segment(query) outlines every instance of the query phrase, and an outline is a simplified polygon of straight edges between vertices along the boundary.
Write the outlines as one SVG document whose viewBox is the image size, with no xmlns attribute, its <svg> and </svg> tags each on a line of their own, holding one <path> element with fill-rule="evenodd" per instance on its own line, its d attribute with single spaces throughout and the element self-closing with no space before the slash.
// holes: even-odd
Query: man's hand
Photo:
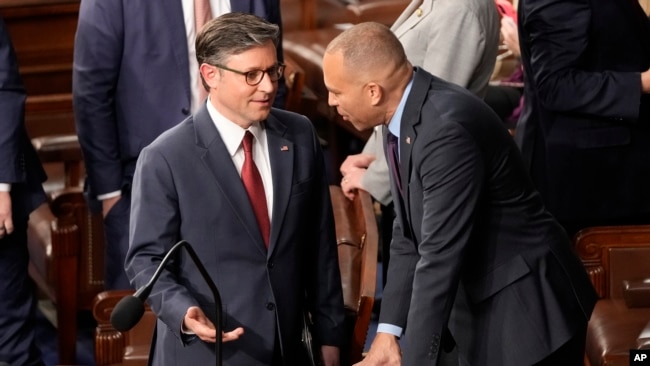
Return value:
<svg viewBox="0 0 650 366">
<path fill-rule="evenodd" d="M 4 238 L 7 235 L 11 234 L 14 230 L 14 226 L 12 216 L 12 204 L 11 199 L 10 192 L 0 191 L 0 239 Z"/>
<path fill-rule="evenodd" d="M 650 93 L 650 69 L 648 70 L 647 70 L 641 74 L 642 92 L 645 93 Z"/>
<path fill-rule="evenodd" d="M 521 55 L 519 44 L 518 31 L 517 26 L 514 20 L 511 17 L 505 16 L 501 18 L 501 34 L 503 38 L 503 42 L 512 53 L 513 53 L 518 59 Z"/>
<path fill-rule="evenodd" d="M 107 218 L 106 217 L 109 212 L 113 207 L 119 200 L 121 198 L 121 194 L 120 196 L 113 197 L 102 200 L 102 212 L 103 218 Z"/>
<path fill-rule="evenodd" d="M 194 306 L 189 308 L 184 318 L 183 325 L 183 329 L 193 333 L 205 342 L 216 343 L 216 330 L 214 325 L 199 307 Z M 234 341 L 244 334 L 244 328 L 239 327 L 229 332 L 222 332 L 222 342 Z"/>
<path fill-rule="evenodd" d="M 358 189 L 364 189 L 362 182 L 363 177 L 370 163 L 375 160 L 375 156 L 370 154 L 358 154 L 354 155 L 349 155 L 342 164 L 340 170 L 343 176 L 340 186 L 344 194 L 348 199 L 353 200 L 355 197 Z"/>
<path fill-rule="evenodd" d="M 375 160 L 375 156 L 371 154 L 365 154 L 361 153 L 363 154 L 350 155 L 345 159 L 340 168 L 340 171 L 343 176 L 345 176 L 353 170 L 360 169 L 367 169 L 371 162 Z"/>
<path fill-rule="evenodd" d="M 320 347 L 322 356 L 323 366 L 340 366 L 340 352 L 338 347 L 324 345 Z"/>
<path fill-rule="evenodd" d="M 401 362 L 401 352 L 399 344 L 395 336 L 387 333 L 377 333 L 369 351 L 363 361 L 356 364 L 353 366 L 400 366 Z"/>
<path fill-rule="evenodd" d="M 346 175 L 342 179 L 340 185 L 344 195 L 350 200 L 354 200 L 358 189 L 365 189 L 362 184 L 362 180 L 365 173 L 366 173 L 366 169 L 357 168 L 357 169 L 352 170 Z"/>
</svg>

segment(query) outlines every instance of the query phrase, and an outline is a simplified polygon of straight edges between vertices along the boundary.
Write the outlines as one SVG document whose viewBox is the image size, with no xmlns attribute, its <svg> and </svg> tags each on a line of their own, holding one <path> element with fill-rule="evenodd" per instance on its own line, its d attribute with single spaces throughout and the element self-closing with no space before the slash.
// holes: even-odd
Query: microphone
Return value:
<svg viewBox="0 0 650 366">
<path fill-rule="evenodd" d="M 220 294 L 214 282 L 211 278 L 190 244 L 186 240 L 181 240 L 172 247 L 167 253 L 157 268 L 154 274 L 146 285 L 140 288 L 132 295 L 126 296 L 117 303 L 110 316 L 110 321 L 113 327 L 119 331 L 124 332 L 129 330 L 138 323 L 144 313 L 144 302 L 148 298 L 155 283 L 169 261 L 180 248 L 186 249 L 190 257 L 210 289 L 214 299 L 215 304 L 216 334 L 215 351 L 218 365 L 222 365 L 222 354 L 221 350 L 222 336 L 222 306 Z"/>
</svg>

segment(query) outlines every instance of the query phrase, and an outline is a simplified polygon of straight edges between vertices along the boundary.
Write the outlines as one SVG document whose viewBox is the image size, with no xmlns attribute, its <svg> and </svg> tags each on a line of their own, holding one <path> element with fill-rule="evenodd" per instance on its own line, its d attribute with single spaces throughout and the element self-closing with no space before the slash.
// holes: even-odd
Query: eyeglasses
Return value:
<svg viewBox="0 0 650 366">
<path fill-rule="evenodd" d="M 220 65 L 214 65 L 215 67 L 229 71 L 240 75 L 244 75 L 247 84 L 251 86 L 255 86 L 259 84 L 263 79 L 265 73 L 268 74 L 271 81 L 274 82 L 278 81 L 283 75 L 285 68 L 285 64 L 278 64 L 265 70 L 253 70 L 245 72 L 240 71 L 236 70 Z"/>
</svg>

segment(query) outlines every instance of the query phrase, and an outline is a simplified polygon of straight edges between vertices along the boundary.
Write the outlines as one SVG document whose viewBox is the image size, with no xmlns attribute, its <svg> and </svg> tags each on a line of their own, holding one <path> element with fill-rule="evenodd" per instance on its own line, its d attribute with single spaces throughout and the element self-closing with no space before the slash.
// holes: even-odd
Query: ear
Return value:
<svg viewBox="0 0 650 366">
<path fill-rule="evenodd" d="M 202 76 L 205 81 L 211 88 L 216 87 L 216 83 L 220 78 L 220 74 L 218 68 L 208 64 L 204 63 L 201 64 L 199 69 Z"/>
<path fill-rule="evenodd" d="M 370 101 L 371 105 L 376 106 L 380 103 L 383 96 L 383 91 L 382 87 L 378 84 L 374 82 L 369 82 L 365 87 L 366 91 L 366 95 L 367 95 Z"/>
</svg>

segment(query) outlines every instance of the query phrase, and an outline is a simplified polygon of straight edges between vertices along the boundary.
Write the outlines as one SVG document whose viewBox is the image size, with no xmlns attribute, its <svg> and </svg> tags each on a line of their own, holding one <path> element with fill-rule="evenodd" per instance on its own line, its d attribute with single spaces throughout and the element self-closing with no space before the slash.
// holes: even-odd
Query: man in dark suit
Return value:
<svg viewBox="0 0 650 366">
<path fill-rule="evenodd" d="M 134 175 L 130 246 L 127 258 L 127 273 L 137 288 L 144 285 L 151 277 L 166 251 L 178 240 L 185 240 L 192 244 L 221 293 L 224 312 L 224 335 L 223 356 L 225 365 L 305 365 L 301 355 L 302 308 L 307 308 L 313 316 L 316 340 L 320 343 L 325 365 L 338 366 L 339 344 L 342 340 L 343 304 L 332 211 L 322 152 L 312 124 L 305 117 L 271 107 L 283 69 L 276 56 L 279 28 L 253 15 L 231 12 L 208 23 L 197 39 L 197 55 L 202 77 L 210 91 L 209 100 L 195 114 L 163 134 L 141 152 Z M 214 300 L 192 261 L 181 257 L 161 275 L 150 297 L 150 303 L 158 318 L 152 361 L 155 365 L 206 364 L 214 363 Z M 252 181 L 257 181 L 257 188 L 250 189 Z"/>
<path fill-rule="evenodd" d="M 93 207 L 98 205 L 97 198 L 101 201 L 107 243 L 106 247 L 104 284 L 107 289 L 129 288 L 129 284 L 123 269 L 128 242 L 128 230 L 130 199 L 130 188 L 136 161 L 141 149 L 150 143 L 159 135 L 198 109 L 202 103 L 200 81 L 194 53 L 194 43 L 197 26 L 194 22 L 194 0 L 81 0 L 74 50 L 73 89 L 76 126 L 83 153 L 87 174 L 87 191 Z M 226 12 L 249 12 L 260 16 L 276 24 L 281 24 L 279 0 L 210 0 L 211 14 L 216 16 Z M 281 46 L 277 57 L 282 61 Z"/>
<path fill-rule="evenodd" d="M 518 150 L 499 118 L 487 105 L 464 89 L 444 81 L 409 63 L 399 42 L 387 27 L 374 23 L 361 23 L 344 32 L 327 47 L 323 61 L 325 83 L 330 93 L 329 103 L 359 130 L 383 124 L 387 135 L 387 160 L 392 163 L 391 188 L 396 210 L 388 278 L 383 297 L 377 335 L 363 365 L 470 365 L 582 364 L 587 323 L 596 300 L 596 294 L 581 263 L 572 250 L 566 234 L 545 209 L 526 172 Z M 405 333 L 405 348 L 401 357 L 398 338 Z M 391 145 L 399 145 L 393 155 Z"/>
<path fill-rule="evenodd" d="M 2 159 L 0 166 L 0 364 L 5 363 L 12 365 L 42 365 L 41 355 L 34 342 L 34 316 L 36 308 L 36 301 L 33 286 L 28 274 L 27 222 L 30 212 L 44 202 L 46 197 L 41 184 L 47 178 L 24 127 L 24 115 L 25 91 L 20 78 L 14 50 L 4 21 L 0 17 L 0 131 L 0 155 Z"/>
<path fill-rule="evenodd" d="M 570 236 L 586 226 L 650 223 L 650 94 L 650 21 L 636 0 L 607 0 L 599 1 L 577 0 L 520 0 L 518 10 L 521 52 L 525 77 L 525 105 L 516 130 L 516 139 L 535 183 L 548 209 L 565 228 Z"/>
</svg>

